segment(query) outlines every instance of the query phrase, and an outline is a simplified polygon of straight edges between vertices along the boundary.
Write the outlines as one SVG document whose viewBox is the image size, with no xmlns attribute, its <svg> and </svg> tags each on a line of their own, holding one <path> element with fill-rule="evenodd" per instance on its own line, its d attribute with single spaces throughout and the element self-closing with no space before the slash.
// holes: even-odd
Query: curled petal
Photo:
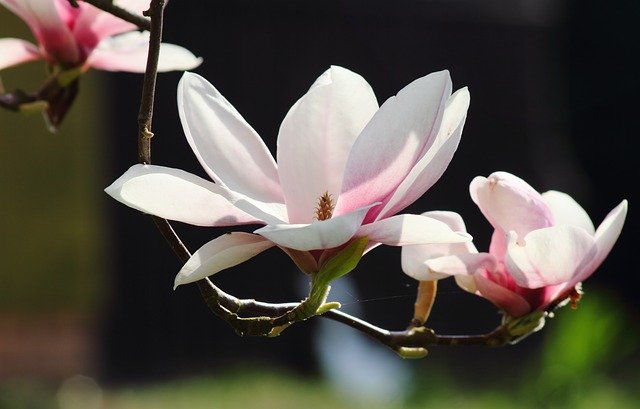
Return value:
<svg viewBox="0 0 640 409">
<path fill-rule="evenodd" d="M 550 209 L 539 193 L 523 180 L 506 172 L 495 172 L 487 178 L 477 177 L 471 182 L 470 189 L 471 196 L 489 222 L 496 228 L 506 232 L 514 230 L 521 239 L 531 231 L 554 225 L 554 220 Z"/>
<path fill-rule="evenodd" d="M 345 243 L 355 235 L 363 220 L 367 212 L 375 204 L 357 210 L 353 212 L 331 218 L 326 220 L 314 222 L 310 224 L 290 224 L 268 225 L 253 232 L 259 234 L 271 240 L 280 246 L 305 251 L 319 249 L 326 249 L 336 247 Z"/>
<path fill-rule="evenodd" d="M 261 223 L 261 221 L 252 217 L 233 206 L 224 198 L 225 193 L 223 189 L 211 182 L 181 170 L 151 165 L 134 165 L 118 179 L 105 189 L 106 193 L 128 206 L 146 213 L 169 219 L 200 226 L 228 226 L 246 224 Z"/>
<path fill-rule="evenodd" d="M 471 241 L 471 236 L 464 232 L 455 232 L 445 223 L 438 220 L 420 215 L 402 214 L 361 226 L 357 235 L 360 237 L 367 236 L 371 242 L 377 242 L 388 245 L 397 246 L 404 246 L 420 244 L 441 243 L 462 243 Z"/>
<path fill-rule="evenodd" d="M 565 193 L 552 190 L 542 193 L 542 197 L 549 207 L 553 216 L 556 225 L 561 224 L 567 224 L 584 228 L 588 233 L 593 235 L 595 231 L 594 225 L 586 212 L 572 197 Z"/>
<path fill-rule="evenodd" d="M 451 94 L 451 80 L 447 71 L 440 71 L 416 80 L 404 88 L 394 97 L 389 98 L 380 108 L 366 126 L 354 144 L 346 165 L 342 190 L 335 211 L 341 213 L 375 202 L 387 203 L 390 196 L 407 176 L 416 163 L 422 158 L 433 144 L 440 128 L 446 102 Z"/>
<path fill-rule="evenodd" d="M 37 47 L 29 42 L 20 39 L 10 38 L 0 39 L 0 70 L 26 62 L 41 59 L 42 57 Z"/>
<path fill-rule="evenodd" d="M 214 181 L 228 187 L 234 191 L 258 201 L 284 203 L 284 198 L 280 186 L 276 164 L 263 141 L 231 104 L 207 80 L 196 74 L 186 72 L 179 83 L 177 96 L 179 114 L 186 137 L 197 158 Z"/>
<path fill-rule="evenodd" d="M 145 72 L 149 42 L 149 32 L 132 31 L 127 33 L 103 39 L 92 52 L 87 60 L 86 65 L 99 69 L 110 71 L 120 71 L 140 73 Z M 158 67 L 159 72 L 186 70 L 195 68 L 202 63 L 202 59 L 197 57 L 185 48 L 173 44 L 161 43 Z"/>
<path fill-rule="evenodd" d="M 532 231 L 524 237 L 524 245 L 519 244 L 515 232 L 509 232 L 505 262 L 508 269 L 518 286 L 528 288 L 536 288 L 564 283 L 571 281 L 573 277 L 589 265 L 596 255 L 596 245 L 593 237 L 582 228 L 566 225 L 560 225 Z"/>
<path fill-rule="evenodd" d="M 209 242 L 196 251 L 178 273 L 175 279 L 174 285 L 174 289 L 180 285 L 197 281 L 220 271 L 239 264 L 274 246 L 274 243 L 260 236 L 254 234 L 239 232 L 234 232 L 223 235 Z"/>
<path fill-rule="evenodd" d="M 377 100 L 370 86 L 361 76 L 341 67 L 333 66 L 318 78 L 309 91 L 293 105 L 283 121 L 279 131 L 277 153 L 280 179 L 286 198 L 286 202 L 291 223 L 308 223 L 312 220 L 314 208 L 317 204 L 319 196 L 326 191 L 336 196 L 340 193 L 346 162 L 352 146 L 359 134 L 378 108 Z"/>
</svg>

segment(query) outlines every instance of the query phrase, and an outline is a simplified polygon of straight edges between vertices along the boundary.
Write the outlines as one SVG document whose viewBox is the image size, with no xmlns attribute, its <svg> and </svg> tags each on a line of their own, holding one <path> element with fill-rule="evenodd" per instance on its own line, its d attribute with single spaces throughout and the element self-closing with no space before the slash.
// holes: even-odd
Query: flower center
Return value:
<svg viewBox="0 0 640 409">
<path fill-rule="evenodd" d="M 330 219 L 332 215 L 335 205 L 333 202 L 332 196 L 327 190 L 324 194 L 319 197 L 317 205 L 315 209 L 315 218 L 319 221 Z"/>
</svg>

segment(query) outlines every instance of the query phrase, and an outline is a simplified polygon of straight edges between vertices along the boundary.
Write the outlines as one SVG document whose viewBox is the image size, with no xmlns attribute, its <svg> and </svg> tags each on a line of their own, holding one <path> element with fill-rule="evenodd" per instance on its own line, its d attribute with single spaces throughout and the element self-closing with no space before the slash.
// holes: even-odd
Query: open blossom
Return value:
<svg viewBox="0 0 640 409">
<path fill-rule="evenodd" d="M 58 66 L 63 69 L 80 68 L 84 71 L 91 67 L 104 70 L 113 71 L 144 72 L 148 50 L 149 32 L 138 32 L 136 26 L 79 0 L 77 9 L 71 6 L 68 0 L 0 0 L 1 4 L 24 20 L 29 26 L 38 44 L 38 46 L 24 40 L 13 38 L 0 39 L 0 69 L 35 60 L 44 60 L 51 66 Z M 201 63 L 201 59 L 194 56 L 190 51 L 172 44 L 163 44 L 161 48 L 159 70 L 163 71 L 192 69 Z M 149 6 L 149 0 L 115 0 L 116 4 L 133 12 L 140 13 Z"/>
<path fill-rule="evenodd" d="M 469 103 L 469 94 L 466 87 L 451 95 L 451 82 L 447 71 L 436 72 L 414 81 L 379 107 L 370 85 L 359 75 L 340 67 L 332 67 L 319 77 L 304 96 L 290 109 L 280 127 L 277 148 L 277 164 L 262 140 L 233 107 L 210 83 L 196 74 L 185 73 L 178 87 L 178 108 L 185 134 L 196 156 L 214 183 L 183 171 L 159 166 L 135 165 L 106 189 L 107 193 L 128 206 L 162 217 L 201 226 L 265 225 L 252 234 L 239 232 L 222 235 L 200 248 L 177 275 L 176 285 L 192 282 L 242 262 L 275 245 L 286 251 L 304 272 L 315 273 L 335 250 L 357 238 L 368 236 L 370 249 L 378 244 L 396 245 L 469 241 L 467 233 L 455 233 L 445 223 L 423 216 L 397 213 L 413 202 L 437 181 L 448 165 L 459 143 Z"/>
<path fill-rule="evenodd" d="M 402 262 L 405 273 L 419 280 L 434 280 L 454 275 L 458 284 L 466 290 L 485 297 L 512 317 L 520 317 L 534 311 L 547 311 L 568 298 L 579 296 L 579 284 L 590 276 L 602 263 L 614 245 L 621 231 L 627 213 L 627 200 L 623 201 L 608 214 L 597 230 L 582 207 L 566 194 L 554 190 L 540 194 L 520 178 L 505 172 L 497 172 L 487 177 L 475 177 L 470 186 L 471 197 L 494 228 L 488 253 L 478 253 L 473 244 L 407 246 L 402 249 Z M 444 222 L 455 230 L 466 231 L 460 215 L 449 212 L 425 213 Z"/>
</svg>

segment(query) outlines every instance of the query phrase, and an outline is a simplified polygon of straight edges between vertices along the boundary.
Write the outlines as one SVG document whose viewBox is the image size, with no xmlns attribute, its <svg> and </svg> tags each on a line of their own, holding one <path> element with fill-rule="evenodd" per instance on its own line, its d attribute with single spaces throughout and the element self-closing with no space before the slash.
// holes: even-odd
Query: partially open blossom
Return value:
<svg viewBox="0 0 640 409">
<path fill-rule="evenodd" d="M 402 249 L 402 263 L 404 272 L 418 280 L 433 280 L 453 275 L 462 288 L 485 297 L 512 317 L 521 317 L 531 312 L 549 310 L 566 299 L 579 296 L 578 284 L 585 280 L 599 267 L 614 245 L 621 231 L 627 213 L 627 200 L 623 201 L 611 211 L 596 230 L 584 209 L 565 193 L 550 191 L 540 194 L 520 178 L 505 172 L 497 172 L 487 177 L 475 177 L 470 186 L 471 197 L 494 228 L 489 253 L 478 253 L 473 244 L 407 246 Z M 424 214 L 442 220 L 455 230 L 465 231 L 464 223 L 458 214 L 447 212 Z"/>
<path fill-rule="evenodd" d="M 136 26 L 80 0 L 76 9 L 66 0 L 0 0 L 1 4 L 24 20 L 29 26 L 37 42 L 37 46 L 25 40 L 10 38 L 0 39 L 0 69 L 29 61 L 43 59 L 52 67 L 58 66 L 63 69 L 80 67 L 83 71 L 91 67 L 111 71 L 144 72 L 148 48 L 149 32 L 138 32 Z M 162 44 L 158 70 L 163 71 L 192 69 L 200 64 L 201 60 L 184 48 L 170 44 Z M 115 0 L 116 4 L 132 12 L 139 13 L 149 7 L 149 0 Z"/>
<path fill-rule="evenodd" d="M 2 95 L 1 106 L 14 110 L 28 110 L 31 103 L 43 108 L 51 130 L 57 129 L 76 97 L 78 90 L 78 77 L 91 67 L 109 71 L 145 72 L 150 33 L 137 31 L 136 26 L 82 1 L 78 1 L 78 8 L 71 6 L 68 0 L 0 0 L 1 4 L 24 20 L 29 25 L 38 45 L 21 39 L 13 38 L 0 39 L 0 69 L 35 60 L 45 60 L 52 75 L 34 95 L 18 92 Z M 158 71 L 186 70 L 197 67 L 202 61 L 186 49 L 176 45 L 163 43 L 160 50 Z M 149 0 L 115 0 L 116 5 L 135 13 L 140 13 L 149 7 Z"/>
<path fill-rule="evenodd" d="M 242 262 L 275 244 L 286 251 L 303 271 L 313 273 L 340 247 L 357 238 L 368 236 L 369 249 L 378 244 L 396 245 L 469 241 L 469 235 L 456 233 L 445 224 L 435 219 L 417 215 L 395 215 L 419 197 L 438 180 L 448 165 L 459 143 L 469 103 L 466 87 L 451 95 L 451 82 L 447 71 L 436 72 L 414 81 L 379 107 L 370 85 L 359 75 L 340 67 L 332 67 L 319 77 L 304 96 L 292 106 L 280 127 L 277 148 L 277 164 L 260 138 L 226 99 L 205 78 L 185 72 L 178 89 L 179 113 L 187 139 L 199 161 L 214 183 L 180 170 L 157 166 L 135 165 L 106 189 L 107 193 L 127 205 L 150 214 L 195 225 L 206 226 L 265 225 L 252 234 L 239 232 L 223 235 L 206 244 L 197 251 L 176 277 L 176 285 L 192 282 Z"/>
</svg>

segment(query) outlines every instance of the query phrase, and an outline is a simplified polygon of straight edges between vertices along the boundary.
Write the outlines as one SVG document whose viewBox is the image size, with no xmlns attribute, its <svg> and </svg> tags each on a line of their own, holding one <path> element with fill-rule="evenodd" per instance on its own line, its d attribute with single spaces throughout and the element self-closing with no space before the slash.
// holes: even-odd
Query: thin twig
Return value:
<svg viewBox="0 0 640 409">
<path fill-rule="evenodd" d="M 86 3 L 90 4 L 119 18 L 135 25 L 144 30 L 151 30 L 151 24 L 150 19 L 144 17 L 133 13 L 116 5 L 113 4 L 113 0 L 82 0 Z M 78 3 L 74 0 L 68 0 L 76 8 Z"/>
</svg>

